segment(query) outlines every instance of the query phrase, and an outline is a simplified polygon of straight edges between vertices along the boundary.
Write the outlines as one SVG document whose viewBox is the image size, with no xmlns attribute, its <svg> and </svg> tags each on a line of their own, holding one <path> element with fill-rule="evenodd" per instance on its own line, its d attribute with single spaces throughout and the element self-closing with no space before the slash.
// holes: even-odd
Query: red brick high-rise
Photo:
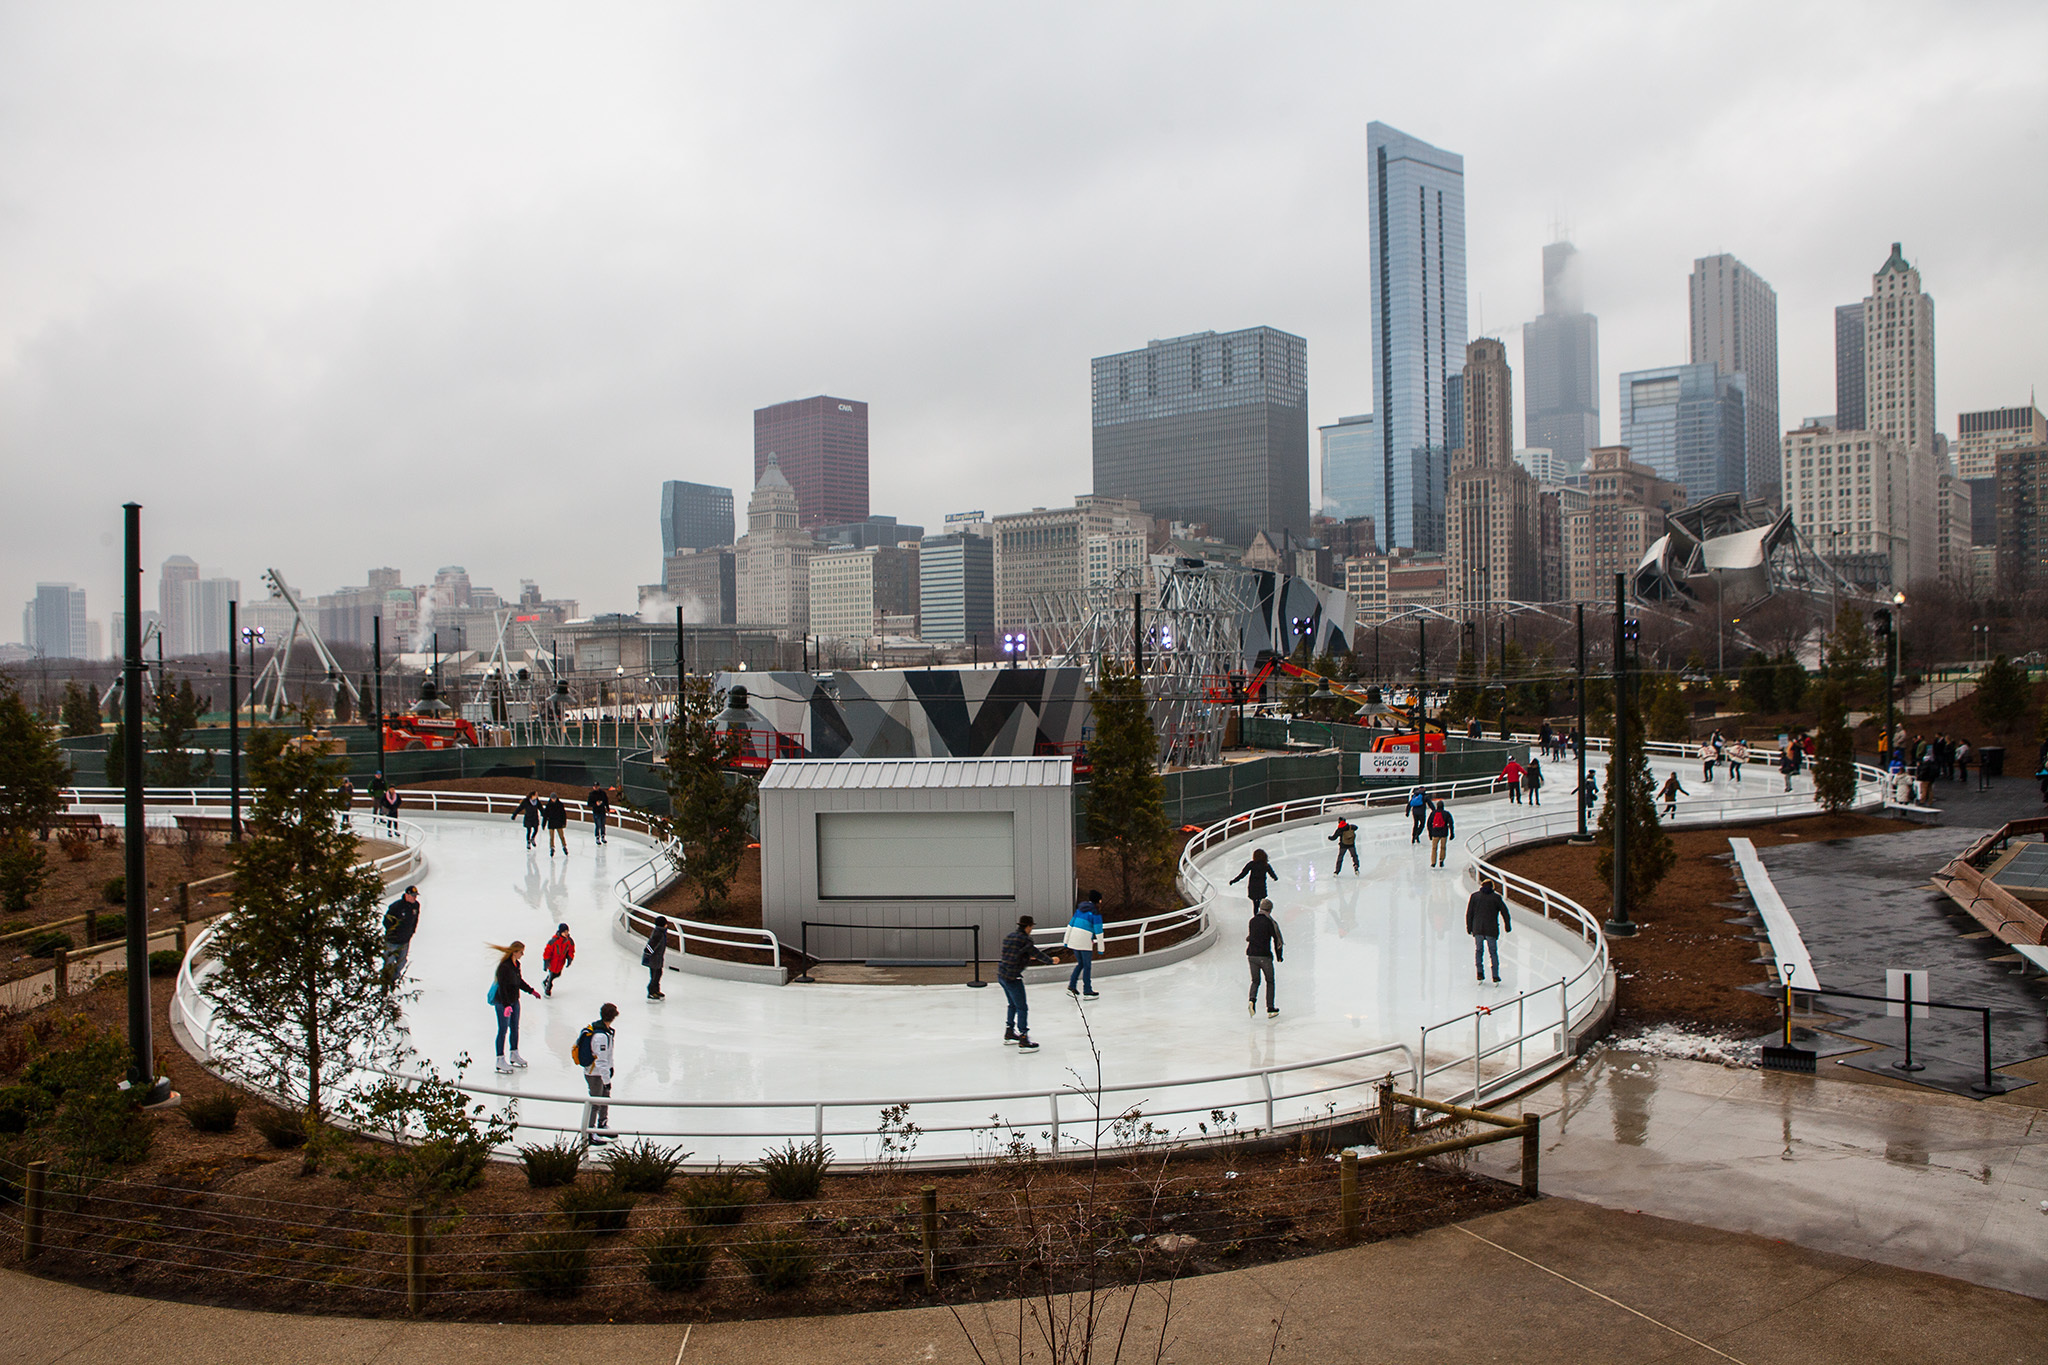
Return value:
<svg viewBox="0 0 2048 1365">
<path fill-rule="evenodd" d="M 796 492 L 801 526 L 839 525 L 865 520 L 869 514 L 868 403 L 820 395 L 755 410 L 754 473 L 757 484 L 771 452 L 777 456 L 779 468 Z"/>
</svg>

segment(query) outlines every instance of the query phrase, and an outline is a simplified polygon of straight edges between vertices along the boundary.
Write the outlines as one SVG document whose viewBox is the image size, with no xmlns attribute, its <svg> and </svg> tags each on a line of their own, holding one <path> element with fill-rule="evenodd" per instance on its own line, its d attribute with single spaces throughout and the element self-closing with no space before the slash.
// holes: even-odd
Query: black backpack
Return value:
<svg viewBox="0 0 2048 1365">
<path fill-rule="evenodd" d="M 594 1063 L 594 1054 L 592 1042 L 593 1034 L 601 1028 L 601 1024 L 593 1023 L 582 1029 L 572 1049 L 572 1058 L 578 1066 L 587 1068 Z"/>
</svg>

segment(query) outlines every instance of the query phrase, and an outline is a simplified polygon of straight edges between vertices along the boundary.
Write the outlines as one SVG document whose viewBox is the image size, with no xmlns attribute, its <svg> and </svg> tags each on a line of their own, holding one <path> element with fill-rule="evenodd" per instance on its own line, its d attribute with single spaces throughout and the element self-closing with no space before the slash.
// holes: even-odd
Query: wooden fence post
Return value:
<svg viewBox="0 0 2048 1365">
<path fill-rule="evenodd" d="M 48 1161 L 38 1160 L 28 1163 L 24 1195 L 22 1231 L 24 1260 L 33 1260 L 42 1250 Z"/>
<path fill-rule="evenodd" d="M 60 1001 L 68 997 L 68 971 L 70 950 L 59 946 L 53 958 L 54 987 L 53 998 Z"/>
<path fill-rule="evenodd" d="M 1360 1231 L 1360 1195 L 1358 1181 L 1358 1159 L 1357 1152 L 1346 1150 L 1340 1156 L 1340 1211 L 1342 1235 L 1346 1243 L 1355 1241 Z"/>
<path fill-rule="evenodd" d="M 1539 1194 L 1540 1132 L 1540 1115 L 1526 1113 L 1521 1116 L 1524 1127 L 1521 1146 L 1521 1186 L 1524 1193 L 1533 1197 Z"/>
<path fill-rule="evenodd" d="M 936 1259 L 938 1227 L 937 1193 L 935 1187 L 927 1186 L 921 1188 L 923 1263 L 924 1281 L 927 1288 L 936 1287 Z"/>
<path fill-rule="evenodd" d="M 424 1298 L 424 1285 L 425 1223 L 423 1206 L 413 1205 L 406 1210 L 405 1253 L 407 1312 L 417 1315 L 421 1310 Z"/>
</svg>

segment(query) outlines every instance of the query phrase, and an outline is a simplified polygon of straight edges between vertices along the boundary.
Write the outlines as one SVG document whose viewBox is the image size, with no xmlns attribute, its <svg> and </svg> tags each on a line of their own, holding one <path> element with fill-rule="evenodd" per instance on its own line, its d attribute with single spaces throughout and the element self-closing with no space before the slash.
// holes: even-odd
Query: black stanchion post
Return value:
<svg viewBox="0 0 2048 1365">
<path fill-rule="evenodd" d="M 238 844 L 240 840 L 240 788 L 237 656 L 236 646 L 238 639 L 237 615 L 238 603 L 234 599 L 227 603 L 228 619 L 228 645 L 227 654 L 230 740 L 229 753 L 231 800 L 229 842 Z"/>
<path fill-rule="evenodd" d="M 1583 845 L 1592 841 L 1587 826 L 1589 805 L 1584 796 L 1587 776 L 1586 759 L 1586 735 L 1587 717 L 1586 694 L 1587 677 L 1586 670 L 1584 604 L 1579 602 L 1576 606 L 1577 641 L 1576 688 L 1577 705 L 1576 748 L 1578 787 L 1575 798 L 1578 808 L 1578 831 L 1571 841 Z"/>
<path fill-rule="evenodd" d="M 1913 1045 L 1912 1034 L 1913 1002 L 1912 973 L 1908 971 L 1902 973 L 1902 993 L 1904 1001 L 1904 1060 L 1892 1064 L 1893 1068 L 1908 1072 L 1923 1070 L 1925 1065 L 1914 1062 L 1912 1054 Z"/>
<path fill-rule="evenodd" d="M 1987 1095 L 1997 1095 L 2006 1093 L 2006 1088 L 1996 1079 L 1993 1062 L 1991 1038 L 1991 1010 L 1986 1007 L 1981 1009 L 1983 1032 L 1983 1056 L 1984 1078 L 1981 1085 L 1973 1085 L 1971 1089 Z"/>
<path fill-rule="evenodd" d="M 802 973 L 793 979 L 796 982 L 809 984 L 814 982 L 814 978 L 810 974 L 811 957 L 808 953 L 808 930 L 810 921 L 801 921 L 800 926 L 800 953 L 804 960 L 804 968 Z"/>
<path fill-rule="evenodd" d="M 985 988 L 988 984 L 979 977 L 980 950 L 979 924 L 970 926 L 972 930 L 974 960 L 973 967 L 973 979 L 967 984 L 972 988 Z"/>
</svg>

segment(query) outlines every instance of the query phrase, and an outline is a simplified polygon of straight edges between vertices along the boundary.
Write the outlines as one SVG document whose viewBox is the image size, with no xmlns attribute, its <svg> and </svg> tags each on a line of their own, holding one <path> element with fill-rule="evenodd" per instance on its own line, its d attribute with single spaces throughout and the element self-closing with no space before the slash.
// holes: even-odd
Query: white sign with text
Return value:
<svg viewBox="0 0 2048 1365">
<path fill-rule="evenodd" d="M 1364 778 L 1407 777 L 1419 776 L 1421 772 L 1420 754 L 1413 751 L 1363 752 L 1360 757 L 1360 776 Z"/>
</svg>

